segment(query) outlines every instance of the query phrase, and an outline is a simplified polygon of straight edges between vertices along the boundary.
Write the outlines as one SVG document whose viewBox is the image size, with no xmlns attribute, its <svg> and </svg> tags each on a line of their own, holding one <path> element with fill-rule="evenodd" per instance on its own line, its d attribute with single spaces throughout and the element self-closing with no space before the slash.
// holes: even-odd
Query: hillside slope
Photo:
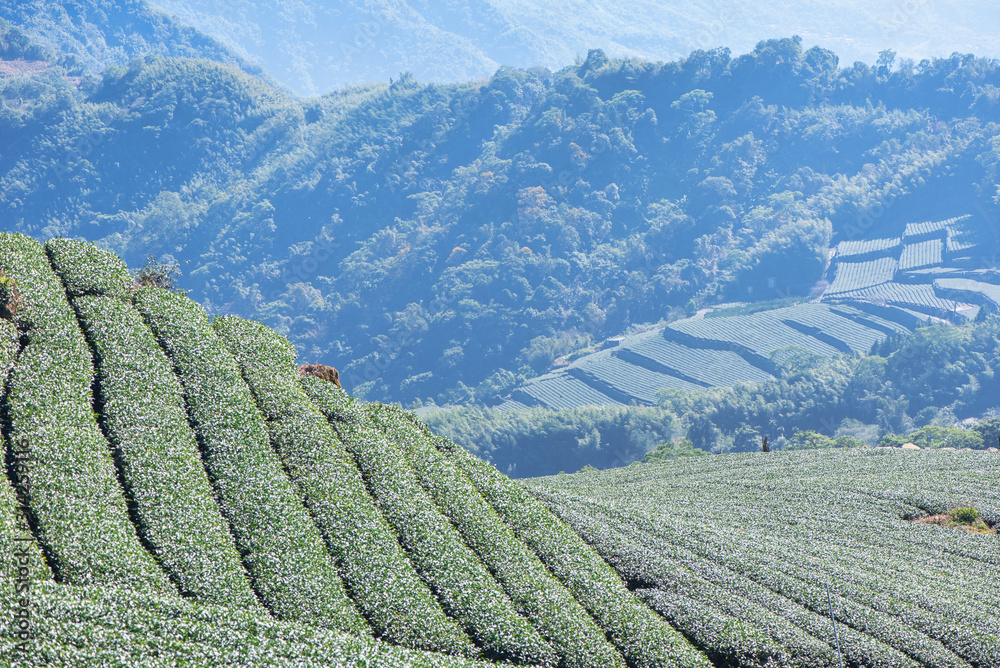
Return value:
<svg viewBox="0 0 1000 668">
<path fill-rule="evenodd" d="M 838 66 L 835 54 L 792 38 L 764 42 L 743 57 L 716 50 L 673 63 L 615 62 L 596 50 L 581 64 L 560 71 L 500 69 L 488 82 L 471 85 L 421 85 L 412 78 L 344 90 L 315 100 L 297 100 L 261 81 L 210 61 L 151 57 L 77 85 L 49 72 L 0 78 L 0 215 L 11 230 L 43 238 L 62 235 L 98 240 L 137 267 L 152 253 L 183 267 L 185 288 L 210 311 L 255 317 L 287 334 L 308 361 L 327 360 L 342 368 L 349 391 L 362 398 L 417 403 L 492 403 L 586 338 L 590 343 L 719 302 L 811 295 L 820 292 L 832 245 L 897 235 L 897 226 L 973 212 L 988 227 L 996 220 L 998 86 L 1000 69 L 995 61 L 957 54 L 910 70 Z"/>
<path fill-rule="evenodd" d="M 2 654 L 35 665 L 129 665 L 129 661 L 229 660 L 267 657 L 278 665 L 298 665 L 299 656 L 336 665 L 472 665 L 463 659 L 546 666 L 649 666 L 706 667 L 711 664 L 681 634 L 630 592 L 625 583 L 595 552 L 535 501 L 516 520 L 507 514 L 507 500 L 524 493 L 494 469 L 435 439 L 409 414 L 388 406 L 355 402 L 336 386 L 315 378 L 299 379 L 294 351 L 285 339 L 261 324 L 230 317 L 212 320 L 188 298 L 157 288 L 135 288 L 122 260 L 85 243 L 56 238 L 43 245 L 27 236 L 0 234 L 0 301 L 8 318 L 1 320 L 3 438 L 10 466 L 0 489 L 0 546 L 7 561 L 17 552 L 30 586 L 23 653 L 10 622 L 24 606 L 4 568 Z"/>
<path fill-rule="evenodd" d="M 212 319 L 187 297 L 155 287 L 135 288 L 122 260 L 89 244 L 58 238 L 43 244 L 22 235 L 0 233 L 0 415 L 7 466 L 0 488 L 0 662 L 4 665 L 116 666 L 237 665 L 455 668 L 510 664 L 570 668 L 819 668 L 834 665 L 841 650 L 848 665 L 869 668 L 988 668 L 1000 662 L 999 609 L 994 590 L 1000 559 L 995 536 L 908 521 L 972 504 L 990 526 L 1000 523 L 1000 461 L 994 453 L 886 450 L 703 457 L 697 461 L 517 482 L 443 438 L 397 407 L 356 401 L 328 381 L 299 377 L 291 344 L 262 324 L 233 317 Z"/>
<path fill-rule="evenodd" d="M 1000 665 L 1000 605 L 995 584 L 1000 574 L 998 535 L 975 533 L 918 521 L 960 506 L 973 506 L 994 528 L 1000 521 L 1000 456 L 995 452 L 949 451 L 910 451 L 891 448 L 729 455 L 530 480 L 525 483 L 622 573 L 639 594 L 708 652 L 717 665 L 741 665 L 773 655 L 779 664 L 824 667 L 841 665 L 901 667 L 944 666 L 985 668 Z"/>
</svg>

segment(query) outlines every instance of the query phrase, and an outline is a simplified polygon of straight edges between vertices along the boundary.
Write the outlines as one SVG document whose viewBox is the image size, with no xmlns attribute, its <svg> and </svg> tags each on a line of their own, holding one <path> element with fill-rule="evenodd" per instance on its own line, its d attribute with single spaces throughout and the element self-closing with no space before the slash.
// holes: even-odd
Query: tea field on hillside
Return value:
<svg viewBox="0 0 1000 668">
<path fill-rule="evenodd" d="M 393 406 L 356 401 L 331 382 L 299 375 L 295 350 L 287 339 L 262 324 L 234 317 L 211 318 L 190 298 L 158 287 L 136 287 L 119 257 L 81 242 L 0 234 L 0 275 L 5 318 L 0 320 L 0 420 L 7 465 L 0 493 L 0 666 L 354 666 L 366 668 L 513 665 L 553 668 L 670 668 L 831 666 L 839 643 L 847 666 L 988 668 L 1000 664 L 997 536 L 989 529 L 1000 522 L 1000 461 L 994 453 L 870 450 L 701 457 L 697 462 L 653 465 L 518 482 L 427 428 L 415 415 Z M 966 506 L 952 524 L 973 513 L 980 533 L 962 532 L 950 525 L 910 522 Z M 833 608 L 823 608 L 828 584 Z"/>
<path fill-rule="evenodd" d="M 1000 524 L 1000 457 L 990 452 L 856 449 L 848 450 L 722 455 L 525 481 L 526 486 L 599 551 L 621 573 L 640 596 L 722 665 L 741 665 L 767 659 L 787 665 L 836 666 L 838 642 L 846 666 L 1000 666 L 1000 602 L 995 585 L 1000 577 L 1000 538 L 995 532 L 980 533 L 913 521 L 961 507 L 974 507 L 989 526 Z"/>
</svg>

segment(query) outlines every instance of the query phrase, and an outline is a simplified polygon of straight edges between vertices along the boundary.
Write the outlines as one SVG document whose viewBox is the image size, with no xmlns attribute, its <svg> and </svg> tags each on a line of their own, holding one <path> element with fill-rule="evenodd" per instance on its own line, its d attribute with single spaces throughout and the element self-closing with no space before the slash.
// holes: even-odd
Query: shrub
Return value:
<svg viewBox="0 0 1000 668">
<path fill-rule="evenodd" d="M 931 448 L 952 447 L 958 449 L 981 449 L 985 447 L 982 435 L 977 431 L 963 429 L 959 427 L 947 426 L 927 425 L 905 436 L 889 434 L 883 437 L 880 442 L 880 446 L 896 446 L 910 442 L 922 448 Z"/>
<path fill-rule="evenodd" d="M 161 263 L 154 255 L 149 255 L 144 265 L 134 272 L 133 282 L 138 287 L 149 287 L 166 289 L 186 296 L 186 291 L 178 289 L 177 280 L 180 274 L 180 267 L 176 264 Z"/>
<path fill-rule="evenodd" d="M 966 506 L 956 508 L 950 511 L 949 515 L 953 521 L 963 524 L 974 524 L 980 515 L 979 511 L 973 507 Z"/>
<path fill-rule="evenodd" d="M 70 296 L 101 295 L 127 299 L 131 290 L 132 278 L 125 263 L 113 252 L 101 249 L 92 244 L 65 238 L 54 238 L 45 243 L 45 249 L 52 266 L 60 276 L 67 292 Z"/>
<path fill-rule="evenodd" d="M 267 420 L 277 420 L 315 413 L 299 384 L 299 374 L 291 372 L 296 368 L 296 352 L 288 341 L 262 324 L 236 317 L 222 317 L 213 320 L 213 327 L 228 347 L 238 363 L 243 377 L 250 388 L 262 413 Z"/>
<path fill-rule="evenodd" d="M 199 438 L 205 467 L 212 479 L 225 516 L 259 598 L 280 619 L 316 622 L 357 632 L 358 627 L 351 611 L 340 620 L 344 607 L 342 587 L 335 566 L 317 529 L 272 448 L 260 413 L 232 355 L 214 331 L 204 310 L 189 298 L 158 288 L 141 288 L 135 291 L 135 304 L 168 355 L 183 386 L 186 406 Z"/>
<path fill-rule="evenodd" d="M 394 533 L 370 497 L 353 460 L 334 435 L 324 416 L 314 407 L 300 384 L 294 352 L 284 338 L 263 325 L 236 318 L 215 319 L 214 327 L 233 354 L 261 410 L 265 413 L 271 440 L 326 539 L 331 553 L 337 558 L 354 599 L 381 636 L 415 647 L 465 654 L 476 653 L 470 641 L 454 622 L 448 619 L 403 552 Z M 313 378 L 307 380 L 337 389 L 332 384 Z"/>
<path fill-rule="evenodd" d="M 0 320 L 0 386 L 5 385 L 7 377 L 12 369 L 16 356 L 20 349 L 19 341 L 20 333 L 15 325 L 11 321 Z"/>
<path fill-rule="evenodd" d="M 179 384 L 166 357 L 136 311 L 127 303 L 108 296 L 78 297 L 73 301 L 95 355 L 98 384 L 94 392 L 99 396 L 105 433 L 114 447 L 121 475 L 140 534 L 183 595 L 210 602 L 252 605 L 256 602 L 200 460 L 196 439 L 188 423 Z"/>
<path fill-rule="evenodd" d="M 400 408 L 369 403 L 368 412 L 390 440 L 400 447 L 419 477 L 421 484 L 502 586 L 520 613 L 530 619 L 540 633 L 557 651 L 563 666 L 605 668 L 625 665 L 622 656 L 607 640 L 587 612 L 564 586 L 555 579 L 533 552 L 524 545 L 482 497 L 462 470 L 435 447 L 432 441 L 407 419 Z"/>
<path fill-rule="evenodd" d="M 671 461 L 679 458 L 703 456 L 710 454 L 705 451 L 694 447 L 693 443 L 688 439 L 684 439 L 678 442 L 668 441 L 660 444 L 653 449 L 647 452 L 641 460 L 645 463 L 650 463 L 662 461 Z"/>
<path fill-rule="evenodd" d="M 29 499 L 18 499 L 12 486 L 4 480 L 0 480 L 0 556 L 2 574 L 13 575 L 13 556 L 24 548 L 28 553 L 31 580 L 51 579 L 52 575 L 36 542 L 23 540 L 29 533 L 25 519 L 18 507 L 22 502 Z M 5 408 L 7 383 L 19 350 L 19 332 L 12 322 L 0 320 L 0 414 Z M 10 469 L 16 472 L 19 462 L 13 455 L 15 448 L 0 438 L 0 449 L 6 453 L 10 453 Z M 29 475 L 32 464 L 29 460 L 26 464 Z"/>
<path fill-rule="evenodd" d="M 93 376 L 90 353 L 58 278 L 51 270 L 40 243 L 20 235 L 0 234 L 0 272 L 14 279 L 22 290 L 22 306 L 16 317 L 18 324 L 27 329 L 28 341 L 9 382 L 8 408 L 11 440 L 28 439 L 33 457 L 31 472 L 33 499 L 32 507 L 39 540 L 59 580 L 65 583 L 122 582 L 140 590 L 154 589 L 174 592 L 174 588 L 136 537 L 109 450 L 92 413 L 90 388 Z"/>
</svg>

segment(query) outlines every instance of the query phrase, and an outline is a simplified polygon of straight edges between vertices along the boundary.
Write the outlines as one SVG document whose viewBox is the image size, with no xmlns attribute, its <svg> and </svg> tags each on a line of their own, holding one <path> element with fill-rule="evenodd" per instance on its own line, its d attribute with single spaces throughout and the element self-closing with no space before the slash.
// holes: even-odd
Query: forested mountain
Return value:
<svg viewBox="0 0 1000 668">
<path fill-rule="evenodd" d="M 0 17 L 19 29 L 31 41 L 57 55 L 71 57 L 74 68 L 94 74 L 99 73 L 109 66 L 125 66 L 132 58 L 153 54 L 176 57 L 208 58 L 237 67 L 259 76 L 266 76 L 261 68 L 240 57 L 230 48 L 194 28 L 179 22 L 167 13 L 142 0 L 75 0 L 71 2 L 53 2 L 49 0 L 0 0 Z"/>
<path fill-rule="evenodd" d="M 941 0 L 872 3 L 861 0 L 770 2 L 766 0 L 640 0 L 624 3 L 607 0 L 540 0 L 337 0 L 155 0 L 161 6 L 264 66 L 272 75 L 301 94 L 314 95 L 347 85 L 396 77 L 401 71 L 411 71 L 420 81 L 459 82 L 491 76 L 500 65 L 560 69 L 598 47 L 611 56 L 673 61 L 695 50 L 728 46 L 735 52 L 749 52 L 760 39 L 798 33 L 837 52 L 845 63 L 873 62 L 880 51 L 890 47 L 915 60 L 967 51 L 986 56 L 1000 56 L 1000 18 L 988 4 Z"/>
<path fill-rule="evenodd" d="M 226 66 L 204 61 L 151 57 L 76 83 L 54 68 L 31 78 L 6 77 L 0 84 L 0 215 L 8 228 L 37 236 L 80 235 L 118 250 L 136 267 L 151 253 L 181 264 L 184 287 L 213 311 L 259 317 L 291 336 L 306 360 L 341 366 L 347 388 L 361 396 L 410 402 L 494 401 L 563 354 L 647 322 L 656 322 L 721 300 L 806 296 L 821 289 L 833 243 L 903 234 L 905 224 L 969 213 L 996 224 L 1000 66 L 994 61 L 963 54 L 913 65 L 884 52 L 876 65 L 839 66 L 835 53 L 794 39 L 763 41 L 751 53 L 733 58 L 728 50 L 700 51 L 671 64 L 613 60 L 594 50 L 583 63 L 558 71 L 501 68 L 487 83 L 424 86 L 409 76 L 301 101 Z"/>
</svg>

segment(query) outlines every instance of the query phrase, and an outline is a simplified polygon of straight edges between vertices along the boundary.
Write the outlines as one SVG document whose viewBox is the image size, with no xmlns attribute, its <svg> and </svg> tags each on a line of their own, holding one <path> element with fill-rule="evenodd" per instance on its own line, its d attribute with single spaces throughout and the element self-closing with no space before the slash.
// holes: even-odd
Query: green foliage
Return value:
<svg viewBox="0 0 1000 668">
<path fill-rule="evenodd" d="M 460 623 L 472 639 L 487 653 L 519 662 L 554 665 L 558 659 L 552 649 L 516 610 L 509 599 L 474 552 L 468 547 L 456 530 L 435 506 L 429 494 L 422 487 L 415 471 L 398 446 L 377 429 L 368 415 L 363 414 L 357 422 L 334 422 L 341 441 L 353 456 L 366 484 L 383 515 L 393 528 L 415 568 L 436 593 L 446 611 Z"/>
<path fill-rule="evenodd" d="M 181 273 L 179 265 L 161 262 L 153 255 L 148 255 L 145 264 L 135 271 L 133 280 L 136 286 L 143 287 L 150 287 L 166 289 L 181 294 L 187 294 L 178 288 L 178 282 Z"/>
<path fill-rule="evenodd" d="M 485 668 L 495 664 L 406 649 L 363 636 L 355 636 L 310 625 L 277 620 L 254 609 L 202 605 L 162 595 L 141 594 L 123 587 L 77 586 L 35 582 L 31 599 L 38 604 L 34 620 L 37 637 L 26 643 L 23 655 L 12 641 L 0 646 L 0 661 L 6 665 L 51 666 L 56 656 L 63 665 L 86 666 L 172 668 L 176 666 L 265 665 L 280 668 L 399 668 Z M 13 580 L 0 577 L 0 607 L 6 611 L 17 608 L 16 591 Z"/>
<path fill-rule="evenodd" d="M 38 0 L 3 0 L 0 4 L 0 13 L 6 20 L 18 25 L 20 29 L 5 24 L 2 54 L 7 58 L 21 57 L 30 60 L 48 60 L 63 66 L 72 74 L 94 73 L 112 65 L 123 66 L 128 64 L 130 59 L 153 53 L 189 58 L 212 58 L 260 74 L 261 69 L 246 62 L 227 47 L 144 1 L 116 3 L 99 0 L 84 0 L 70 6 Z"/>
<path fill-rule="evenodd" d="M 1000 519 L 996 498 L 1000 461 L 984 452 L 914 453 L 886 450 L 847 449 L 837 450 L 728 455 L 616 469 L 593 475 L 555 476 L 526 481 L 527 490 L 541 498 L 631 582 L 641 583 L 641 597 L 704 647 L 716 665 L 764 666 L 771 665 L 836 666 L 838 638 L 844 665 L 927 666 L 994 665 L 1000 657 L 999 639 L 981 631 L 997 621 L 997 612 L 982 605 L 982 596 L 991 601 L 995 580 L 979 559 L 994 559 L 996 536 L 947 531 L 905 520 L 963 505 L 975 505 L 989 521 Z"/>
<path fill-rule="evenodd" d="M 297 417 L 312 417 L 316 411 L 308 402 L 294 372 L 297 354 L 285 337 L 278 336 L 263 324 L 231 316 L 213 318 L 212 326 L 236 360 L 245 381 L 251 390 L 261 412 L 268 422 Z"/>
<path fill-rule="evenodd" d="M 642 463 L 651 463 L 663 461 L 672 461 L 679 458 L 694 457 L 702 456 L 708 454 L 705 450 L 694 447 L 693 443 L 688 439 L 682 439 L 678 441 L 668 441 L 660 444 L 645 454 L 642 459 Z"/>
<path fill-rule="evenodd" d="M 452 444 L 441 444 L 473 482 L 479 491 L 522 541 L 526 543 L 590 613 L 630 664 L 642 667 L 663 666 L 708 666 L 707 660 L 690 646 L 681 635 L 631 593 L 617 574 L 585 543 L 565 525 L 557 519 L 523 488 L 498 472 L 495 468 Z"/>
<path fill-rule="evenodd" d="M 982 449 L 986 447 L 980 434 L 974 431 L 952 426 L 928 425 L 906 435 L 887 435 L 880 441 L 880 445 L 896 447 L 908 442 L 923 448 L 933 448 L 950 447 L 958 449 Z"/>
<path fill-rule="evenodd" d="M 644 407 L 609 406 L 580 408 L 556 411 L 538 408 L 503 411 L 489 408 L 469 407 L 432 413 L 425 417 L 430 428 L 491 462 L 498 468 L 518 477 L 551 474 L 563 470 L 578 470 L 583 463 L 602 468 L 621 466 L 642 458 L 649 449 L 674 435 L 673 414 L 658 408 Z"/>
<path fill-rule="evenodd" d="M 501 399 L 513 381 L 546 369 L 548 358 L 569 354 L 568 341 L 598 341 L 695 306 L 736 298 L 766 301 L 808 296 L 824 277 L 828 246 L 836 240 L 866 241 L 878 210 L 878 234 L 896 238 L 907 214 L 933 201 L 939 207 L 992 212 L 998 162 L 992 118 L 995 62 L 960 55 L 878 75 L 868 66 L 838 68 L 834 54 L 781 38 L 764 42 L 744 57 L 731 58 L 728 50 L 698 51 L 672 64 L 623 61 L 599 55 L 561 71 L 502 69 L 478 84 L 422 86 L 411 78 L 343 90 L 320 98 L 302 101 L 214 62 L 153 57 L 126 63 L 78 86 L 52 70 L 0 81 L 0 132 L 22 139 L 8 147 L 0 174 L 0 216 L 32 235 L 97 237 L 134 266 L 149 254 L 172 256 L 192 270 L 181 280 L 199 302 L 263 320 L 284 332 L 309 359 L 329 359 L 359 397 L 415 403 Z M 55 21 L 63 10 L 27 3 L 59 33 L 87 25 Z M 936 118 L 954 131 L 937 133 Z"/>
<path fill-rule="evenodd" d="M 10 372 L 12 371 L 15 359 L 20 350 L 19 337 L 20 339 L 20 333 L 15 325 L 11 321 L 0 320 L 0 381 L 0 386 L 5 385 Z"/>
<path fill-rule="evenodd" d="M 791 438 L 785 449 L 792 450 L 815 449 L 831 448 L 835 447 L 835 441 L 827 436 L 818 433 L 812 430 L 797 431 Z"/>
<path fill-rule="evenodd" d="M 973 507 L 965 506 L 953 509 L 949 512 L 949 516 L 955 521 L 964 524 L 973 524 L 980 516 L 979 510 Z"/>
<path fill-rule="evenodd" d="M 873 354 L 854 358 L 838 357 L 818 363 L 812 359 L 778 378 L 750 386 L 743 385 L 684 395 L 664 393 L 661 405 L 675 413 L 696 447 L 711 450 L 746 429 L 775 438 L 798 432 L 812 432 L 806 443 L 800 439 L 789 447 L 859 447 L 859 436 L 877 429 L 887 445 L 897 446 L 917 438 L 921 447 L 983 448 L 992 445 L 997 437 L 989 420 L 984 420 L 981 431 L 934 425 L 915 431 L 912 422 L 923 410 L 961 418 L 990 410 L 1000 390 L 1000 334 L 994 318 L 959 326 L 929 326 L 908 334 L 896 334 L 874 348 Z M 840 434 L 838 444 L 828 443 L 845 419 L 860 427 L 852 434 Z"/>
<path fill-rule="evenodd" d="M 316 622 L 339 629 L 354 621 L 351 611 L 343 615 L 342 589 L 335 562 L 327 552 L 323 537 L 300 499 L 297 487 L 288 477 L 277 454 L 271 448 L 265 422 L 232 354 L 214 331 L 204 310 L 190 299 L 163 289 L 141 288 L 135 292 L 135 304 L 169 358 L 183 387 L 186 408 L 197 433 L 204 463 L 256 594 L 278 619 Z"/>
<path fill-rule="evenodd" d="M 1000 417 L 996 416 L 985 419 L 982 419 L 972 426 L 972 430 L 979 434 L 983 441 L 983 447 L 996 447 L 1000 446 Z"/>
<path fill-rule="evenodd" d="M 520 613 L 531 621 L 542 637 L 552 645 L 562 665 L 568 668 L 624 666 L 622 657 L 608 642 L 586 611 L 517 537 L 483 498 L 457 464 L 436 448 L 432 438 L 411 421 L 416 419 L 394 407 L 370 403 L 366 409 L 373 420 L 410 461 L 422 485 L 438 507 L 453 523 L 466 543 L 478 556 L 504 589 Z"/>
<path fill-rule="evenodd" d="M 212 324 L 234 356 L 245 379 L 267 419 L 266 424 L 272 444 L 324 536 L 331 554 L 336 558 L 358 606 L 381 635 L 416 647 L 469 655 L 475 651 L 467 637 L 444 614 L 412 567 L 391 528 L 368 492 L 354 461 L 300 384 L 293 350 L 284 338 L 260 324 L 233 318 L 218 318 Z M 313 378 L 304 387 L 333 387 L 329 382 Z"/>
<path fill-rule="evenodd" d="M 31 580 L 51 579 L 52 575 L 36 542 L 23 540 L 29 533 L 29 525 L 19 507 L 25 499 L 18 499 L 18 494 L 12 486 L 5 482 L 0 485 L 0 550 L 11 559 L 11 566 L 16 565 L 12 558 L 16 554 L 27 553 L 28 564 L 22 564 L 28 569 L 26 573 Z M 20 350 L 19 339 L 20 333 L 11 322 L 0 320 L 0 410 L 5 409 L 7 398 L 8 380 Z M 8 445 L 5 438 L 0 438 L 0 445 L 5 453 L 9 453 L 11 474 L 19 475 L 19 465 L 14 453 L 21 450 L 12 443 Z M 30 460 L 27 465 L 30 474 Z"/>
<path fill-rule="evenodd" d="M 46 242 L 45 249 L 54 270 L 60 275 L 68 295 L 75 297 L 87 295 L 101 295 L 124 299 L 130 298 L 133 280 L 124 262 L 115 254 L 88 243 L 66 238 L 54 238 Z"/>
<path fill-rule="evenodd" d="M 97 374 L 95 392 L 99 402 L 102 428 L 114 450 L 117 466 L 139 535 L 183 596 L 214 603 L 252 605 L 256 603 L 202 464 L 196 439 L 189 425 L 180 386 L 168 360 L 132 305 L 109 296 L 75 297 L 73 303 L 89 343 L 94 352 Z"/>
<path fill-rule="evenodd" d="M 216 329 L 198 304 L 166 290 L 142 287 L 132 295 L 153 336 L 128 301 L 106 296 L 78 296 L 76 317 L 39 244 L 15 235 L 0 235 L 0 269 L 25 287 L 23 322 L 0 322 L 5 446 L 26 434 L 32 439 L 33 531 L 45 553 L 35 566 L 36 637 L 28 646 L 28 662 L 98 665 L 220 664 L 486 666 L 440 653 L 416 653 L 370 639 L 364 617 L 377 635 L 463 655 L 478 651 L 442 609 L 452 612 L 491 661 L 502 657 L 552 666 L 708 666 L 708 662 L 752 668 L 832 665 L 835 620 L 846 664 L 870 666 L 988 666 L 1000 662 L 1000 642 L 981 631 L 998 623 L 989 605 L 996 585 L 981 566 L 995 558 L 988 527 L 1000 522 L 997 500 L 998 461 L 989 453 L 858 449 L 680 458 L 644 465 L 515 483 L 397 407 L 358 402 L 328 382 L 299 376 L 288 340 L 262 325 L 233 318 L 219 319 Z M 246 583 L 220 582 L 238 606 L 225 607 L 181 597 L 137 539 L 177 502 L 196 505 L 155 552 L 180 583 L 183 577 L 168 563 L 184 544 L 210 573 L 226 564 L 207 548 L 225 517 L 254 589 L 270 615 L 248 601 Z M 904 521 L 963 507 L 978 509 L 971 534 Z M 129 516 L 108 445 L 140 457 L 163 451 L 141 471 L 122 459 L 119 476 L 137 500 Z M 10 487 L 0 485 L 0 544 L 9 545 L 17 528 Z M 671 401 L 685 414 L 725 393 L 708 392 Z M 15 607 L 11 576 L 0 574 L 0 608 Z M 797 382 L 823 380 L 826 367 L 808 370 Z M 989 346 L 989 329 L 960 333 Z M 166 507 L 147 513 L 152 488 Z M 10 663 L 11 643 L 0 648 L 0 663 Z M 867 364 L 875 379 L 892 366 Z M 114 443 L 103 440 L 90 405 Z M 7 469 L 15 484 L 25 471 L 16 465 Z M 955 435 L 928 428 L 926 438 Z M 841 421 L 841 431 L 859 429 L 854 422 Z M 839 359 L 839 374 L 855 371 Z M 845 432 L 833 444 L 851 443 Z"/>
<path fill-rule="evenodd" d="M 27 328 L 28 339 L 9 382 L 6 402 L 10 440 L 28 439 L 32 451 L 31 480 L 36 535 L 59 581 L 69 584 L 124 582 L 138 590 L 176 591 L 137 538 L 118 481 L 108 445 L 95 420 L 91 400 L 93 369 L 90 351 L 57 276 L 52 271 L 40 243 L 20 235 L 0 234 L 0 271 L 17 281 L 23 294 L 23 305 L 17 316 L 18 324 Z"/>
</svg>

